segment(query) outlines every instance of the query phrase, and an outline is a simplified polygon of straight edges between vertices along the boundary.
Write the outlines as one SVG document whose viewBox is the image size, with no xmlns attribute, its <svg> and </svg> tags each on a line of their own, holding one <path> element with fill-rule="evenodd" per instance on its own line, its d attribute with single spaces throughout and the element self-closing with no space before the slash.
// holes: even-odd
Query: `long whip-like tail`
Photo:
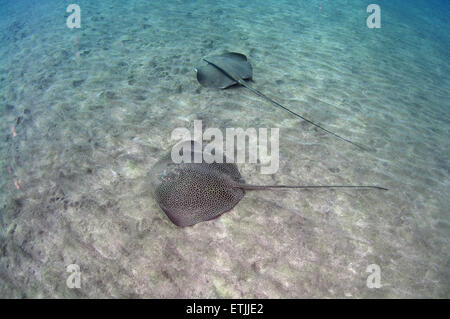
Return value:
<svg viewBox="0 0 450 319">
<path fill-rule="evenodd" d="M 332 135 L 359 148 L 367 151 L 367 148 L 364 147 L 341 136 L 333 132 L 328 130 L 321 126 L 304 117 L 284 106 L 265 95 L 261 92 L 253 88 L 246 83 L 243 79 L 236 75 L 205 59 L 202 59 L 206 62 L 212 65 L 237 82 L 255 94 L 261 97 L 275 105 L 290 113 L 290 114 L 295 116 L 311 124 Z"/>
<path fill-rule="evenodd" d="M 284 189 L 306 189 L 329 188 L 347 188 L 370 189 L 375 189 L 387 191 L 389 189 L 382 187 L 378 186 L 356 185 L 316 185 L 318 186 L 310 185 L 304 185 L 306 186 L 298 185 L 299 186 L 293 185 L 295 186 L 287 185 L 259 185 L 241 184 L 237 184 L 236 187 L 242 188 L 246 190 L 259 190 L 279 188 Z"/>
</svg>

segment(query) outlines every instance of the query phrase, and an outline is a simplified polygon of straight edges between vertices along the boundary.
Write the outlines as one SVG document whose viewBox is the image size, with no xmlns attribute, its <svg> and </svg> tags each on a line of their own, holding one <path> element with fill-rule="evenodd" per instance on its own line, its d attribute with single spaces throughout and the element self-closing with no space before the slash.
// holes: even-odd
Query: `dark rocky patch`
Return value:
<svg viewBox="0 0 450 319">
<path fill-rule="evenodd" d="M 75 80 L 72 82 L 72 86 L 75 87 L 75 88 L 80 86 L 85 80 Z"/>
</svg>

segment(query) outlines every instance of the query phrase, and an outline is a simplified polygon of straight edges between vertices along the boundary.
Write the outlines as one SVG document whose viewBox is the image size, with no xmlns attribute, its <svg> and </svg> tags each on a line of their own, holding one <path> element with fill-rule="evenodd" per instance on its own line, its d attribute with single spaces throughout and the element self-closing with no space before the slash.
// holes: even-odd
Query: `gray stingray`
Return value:
<svg viewBox="0 0 450 319">
<path fill-rule="evenodd" d="M 225 89 L 238 84 L 243 86 L 255 94 L 263 98 L 276 106 L 305 121 L 342 140 L 358 147 L 367 150 L 362 146 L 334 133 L 296 113 L 265 95 L 259 91 L 249 86 L 245 80 L 249 80 L 252 79 L 252 67 L 246 56 L 240 53 L 231 52 L 227 52 L 222 54 L 211 56 L 203 59 L 207 64 L 195 68 L 197 75 L 197 79 L 199 83 L 206 87 Z"/>
<path fill-rule="evenodd" d="M 379 186 L 327 185 L 323 186 L 285 185 L 251 185 L 246 183 L 235 164 L 225 162 L 227 157 L 223 156 L 223 163 L 207 163 L 203 160 L 199 163 L 194 163 L 195 150 L 193 141 L 187 141 L 182 147 L 183 153 L 190 154 L 191 163 L 181 163 L 177 164 L 172 161 L 171 153 L 167 154 L 153 166 L 149 173 L 150 187 L 153 196 L 161 208 L 172 222 L 178 226 L 190 226 L 205 221 L 213 219 L 230 210 L 243 198 L 246 190 L 263 190 L 279 188 L 307 189 L 320 188 L 363 188 L 387 190 Z"/>
</svg>

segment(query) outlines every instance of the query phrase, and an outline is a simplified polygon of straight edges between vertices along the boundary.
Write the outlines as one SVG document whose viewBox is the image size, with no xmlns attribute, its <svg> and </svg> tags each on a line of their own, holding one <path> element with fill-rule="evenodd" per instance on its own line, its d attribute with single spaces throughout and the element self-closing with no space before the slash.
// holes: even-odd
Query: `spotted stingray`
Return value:
<svg viewBox="0 0 450 319">
<path fill-rule="evenodd" d="M 300 189 L 335 188 L 376 189 L 383 190 L 387 189 L 378 186 L 332 185 L 319 185 L 315 186 L 297 185 L 253 185 L 245 183 L 235 163 L 227 163 L 225 155 L 219 154 L 223 159 L 223 163 L 207 163 L 204 159 L 199 163 L 194 162 L 196 150 L 194 141 L 186 141 L 181 150 L 190 154 L 191 163 L 174 163 L 170 152 L 156 163 L 149 172 L 150 186 L 153 196 L 160 207 L 171 221 L 178 226 L 189 226 L 213 219 L 230 210 L 244 197 L 246 190 L 264 190 L 285 188 Z"/>
<path fill-rule="evenodd" d="M 251 87 L 245 80 L 251 80 L 253 75 L 252 67 L 246 56 L 244 54 L 233 52 L 227 52 L 222 54 L 211 56 L 203 59 L 206 64 L 198 66 L 195 69 L 199 83 L 206 87 L 225 89 L 238 84 L 246 88 L 255 94 L 268 101 L 274 105 L 303 120 L 332 135 L 361 149 L 366 150 L 368 149 L 339 135 L 310 120 L 275 101 L 259 91 Z"/>
</svg>

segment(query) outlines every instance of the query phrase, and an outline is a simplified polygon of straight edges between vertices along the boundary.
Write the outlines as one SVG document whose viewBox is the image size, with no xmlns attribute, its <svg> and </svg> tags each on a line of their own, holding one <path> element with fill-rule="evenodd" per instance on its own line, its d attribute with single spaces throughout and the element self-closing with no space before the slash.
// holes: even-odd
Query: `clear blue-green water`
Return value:
<svg viewBox="0 0 450 319">
<path fill-rule="evenodd" d="M 368 1 L 170 1 L 76 1 L 81 9 L 81 29 L 67 28 L 67 1 L 0 1 L 0 296 L 7 298 L 133 297 L 152 298 L 318 298 L 449 298 L 449 243 L 449 153 L 450 26 L 448 1 L 376 1 L 381 9 L 381 28 L 369 29 L 366 24 Z M 280 128 L 280 168 L 276 175 L 262 175 L 257 164 L 238 165 L 244 179 L 254 184 L 365 184 L 386 186 L 390 191 L 317 190 L 303 191 L 290 190 L 249 192 L 234 209 L 214 220 L 179 229 L 168 220 L 148 191 L 147 171 L 172 146 L 171 133 L 177 127 L 191 128 L 195 119 L 202 120 L 205 127 Z M 351 146 L 272 106 L 243 88 L 217 90 L 200 87 L 193 70 L 202 57 L 227 51 L 245 53 L 253 67 L 253 87 L 315 122 L 370 149 L 366 152 Z M 80 265 L 82 287 L 71 289 L 66 285 L 69 264 Z M 368 265 L 380 266 L 380 288 L 367 286 Z"/>
</svg>

